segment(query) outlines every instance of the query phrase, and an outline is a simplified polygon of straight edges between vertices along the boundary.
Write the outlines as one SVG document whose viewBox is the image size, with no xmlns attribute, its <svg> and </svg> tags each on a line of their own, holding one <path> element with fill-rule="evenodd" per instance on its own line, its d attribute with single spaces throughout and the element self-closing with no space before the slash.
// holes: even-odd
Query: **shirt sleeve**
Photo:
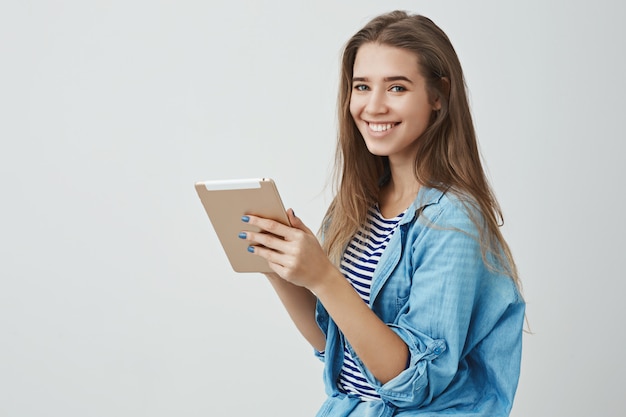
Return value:
<svg viewBox="0 0 626 417">
<path fill-rule="evenodd" d="M 401 337 L 408 346 L 410 358 L 407 368 L 393 379 L 384 384 L 379 383 L 364 366 L 367 379 L 374 385 L 381 397 L 399 407 L 415 407 L 427 405 L 450 385 L 457 373 L 466 343 L 482 281 L 491 273 L 483 262 L 475 226 L 463 208 L 448 204 L 443 207 L 437 216 L 433 216 L 412 243 L 410 256 L 413 267 L 408 273 L 412 274 L 408 301 L 403 305 L 395 322 L 387 325 Z"/>
<path fill-rule="evenodd" d="M 319 300 L 316 301 L 315 319 L 318 326 L 324 335 L 325 338 L 328 339 L 328 327 L 330 322 L 330 318 L 327 312 Z M 315 355 L 320 361 L 324 363 L 326 359 L 326 350 L 320 351 L 313 349 Z"/>
</svg>

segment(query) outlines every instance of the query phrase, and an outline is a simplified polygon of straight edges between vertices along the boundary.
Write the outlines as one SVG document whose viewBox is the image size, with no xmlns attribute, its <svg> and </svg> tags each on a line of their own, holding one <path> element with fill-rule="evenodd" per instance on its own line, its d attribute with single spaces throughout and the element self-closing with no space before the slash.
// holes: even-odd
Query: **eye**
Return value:
<svg viewBox="0 0 626 417">
<path fill-rule="evenodd" d="M 353 86 L 353 89 L 357 91 L 367 91 L 369 89 L 367 85 L 361 84 L 357 84 Z"/>
<path fill-rule="evenodd" d="M 405 87 L 399 85 L 395 85 L 388 89 L 392 92 L 402 92 L 407 91 Z"/>
</svg>

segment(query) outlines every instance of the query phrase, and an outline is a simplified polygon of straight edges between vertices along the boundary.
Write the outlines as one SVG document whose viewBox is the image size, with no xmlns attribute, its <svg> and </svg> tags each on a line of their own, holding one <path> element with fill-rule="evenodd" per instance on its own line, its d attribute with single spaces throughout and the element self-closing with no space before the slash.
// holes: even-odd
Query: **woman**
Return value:
<svg viewBox="0 0 626 417">
<path fill-rule="evenodd" d="M 244 232 L 241 237 L 250 241 L 249 251 L 268 260 L 275 274 L 267 275 L 295 324 L 325 363 L 324 378 L 328 397 L 317 416 L 406 416 L 413 415 L 508 416 L 519 378 L 524 311 L 515 264 L 499 229 L 500 210 L 481 165 L 460 62 L 447 36 L 428 18 L 397 11 L 376 17 L 350 39 L 344 48 L 339 97 L 339 128 L 336 164 L 337 192 L 325 216 L 320 232 L 322 243 L 289 209 L 290 227 L 252 215 L 241 219 L 269 233 Z"/>
</svg>

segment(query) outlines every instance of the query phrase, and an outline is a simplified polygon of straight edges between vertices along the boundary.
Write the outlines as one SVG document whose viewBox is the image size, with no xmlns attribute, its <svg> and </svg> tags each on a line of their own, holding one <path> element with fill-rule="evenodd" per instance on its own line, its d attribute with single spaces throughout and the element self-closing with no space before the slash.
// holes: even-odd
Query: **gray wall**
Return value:
<svg viewBox="0 0 626 417">
<path fill-rule="evenodd" d="M 622 383 L 625 305 L 623 293 L 624 204 L 623 132 L 626 61 L 625 7 L 617 1 L 356 1 L 77 1 L 3 1 L 0 11 L 0 416 L 122 416 L 313 415 L 323 398 L 322 367 L 293 326 L 263 276 L 232 273 L 192 186 L 195 181 L 221 178 L 274 177 L 285 200 L 311 228 L 317 229 L 331 192 L 326 186 L 334 150 L 335 102 L 339 52 L 344 41 L 374 15 L 397 7 L 428 15 L 450 35 L 464 66 L 483 157 L 505 214 L 504 232 L 518 260 L 528 303 L 529 325 L 514 416 L 617 416 L 626 406 Z"/>
</svg>

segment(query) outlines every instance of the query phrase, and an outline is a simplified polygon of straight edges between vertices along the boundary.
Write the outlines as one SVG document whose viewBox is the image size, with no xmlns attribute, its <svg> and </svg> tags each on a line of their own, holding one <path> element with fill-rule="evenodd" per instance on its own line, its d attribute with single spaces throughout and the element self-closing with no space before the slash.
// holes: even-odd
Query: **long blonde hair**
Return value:
<svg viewBox="0 0 626 417">
<path fill-rule="evenodd" d="M 419 139 L 415 170 L 416 179 L 422 185 L 458 194 L 468 207 L 468 213 L 478 228 L 482 254 L 488 265 L 504 271 L 519 286 L 517 270 L 510 250 L 499 229 L 503 219 L 501 210 L 486 178 L 481 162 L 473 123 L 466 93 L 466 86 L 461 66 L 453 46 L 445 33 L 429 19 L 420 15 L 410 15 L 402 11 L 395 11 L 379 16 L 370 21 L 347 42 L 343 51 L 338 100 L 338 139 L 335 160 L 335 196 L 326 213 L 320 231 L 323 236 L 323 246 L 331 261 L 338 263 L 346 245 L 360 226 L 365 225 L 368 208 L 378 201 L 380 190 L 389 174 L 388 159 L 370 153 L 350 113 L 353 70 L 357 50 L 365 43 L 375 43 L 405 49 L 417 55 L 421 73 L 426 80 L 428 94 L 432 99 L 439 98 L 442 109 L 433 113 L 430 125 Z"/>
</svg>

